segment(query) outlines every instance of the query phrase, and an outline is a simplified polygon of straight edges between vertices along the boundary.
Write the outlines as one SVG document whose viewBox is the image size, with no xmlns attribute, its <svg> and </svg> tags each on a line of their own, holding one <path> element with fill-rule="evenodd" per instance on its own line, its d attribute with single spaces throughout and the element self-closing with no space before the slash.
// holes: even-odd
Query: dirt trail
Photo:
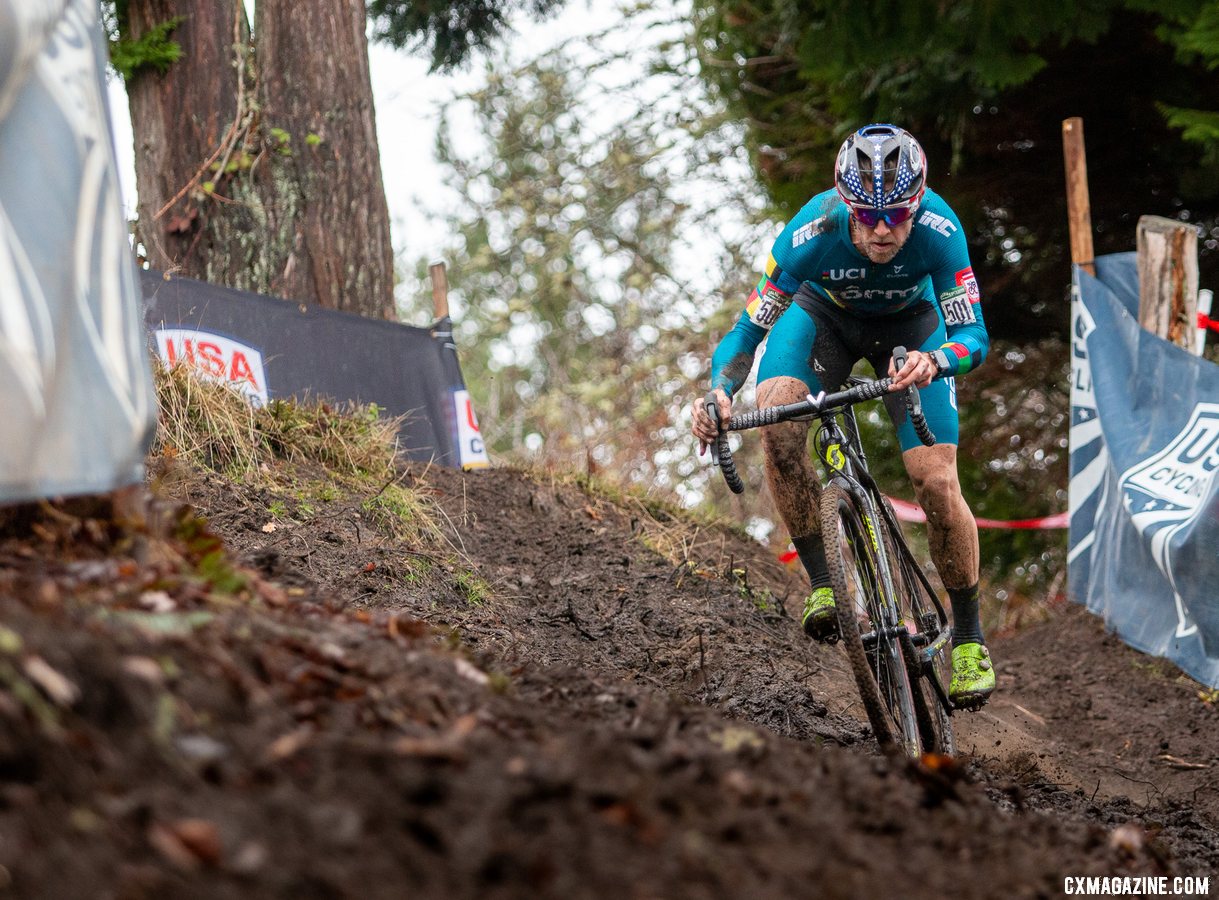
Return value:
<svg viewBox="0 0 1219 900">
<path fill-rule="evenodd" d="M 66 522 L 45 524 L 39 537 L 0 540 L 0 679 L 0 883 L 16 896 L 523 897 L 996 897 L 1061 897 L 1064 875 L 1211 875 L 1210 895 L 1219 896 L 1214 741 L 1216 710 L 1167 668 L 1127 651 L 1076 610 L 997 646 L 1002 694 L 961 730 L 973 756 L 934 766 L 881 758 L 863 725 L 840 651 L 807 642 L 791 614 L 803 585 L 763 549 L 736 534 L 660 527 L 642 507 L 597 500 L 579 489 L 503 469 L 475 474 L 413 469 L 429 486 L 474 574 L 431 550 L 403 545 L 374 529 L 359 504 L 338 500 L 307 515 L 293 501 L 188 472 L 173 479 L 171 492 L 199 509 L 250 573 L 254 601 L 222 601 L 198 588 L 207 550 L 198 538 L 134 543 Z M 655 551 L 675 540 L 686 541 L 681 566 Z M 44 697 L 41 707 L 21 707 L 18 683 Z M 286 505 L 293 518 L 271 516 L 272 501 Z M 30 663 L 38 657 L 63 683 Z"/>
</svg>

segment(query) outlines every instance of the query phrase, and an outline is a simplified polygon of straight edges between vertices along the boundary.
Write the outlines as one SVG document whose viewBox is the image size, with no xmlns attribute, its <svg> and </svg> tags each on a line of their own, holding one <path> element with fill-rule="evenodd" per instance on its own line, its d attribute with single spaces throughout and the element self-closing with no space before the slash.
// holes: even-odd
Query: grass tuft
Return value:
<svg viewBox="0 0 1219 900">
<path fill-rule="evenodd" d="M 351 479 L 389 479 L 394 475 L 398 453 L 397 434 L 402 420 L 382 417 L 376 405 L 333 405 L 321 400 L 302 402 L 275 400 L 258 409 L 230 387 L 202 379 L 188 366 L 165 367 L 157 362 L 153 369 L 160 407 L 159 427 L 152 452 L 188 460 L 242 482 L 258 482 L 264 467 L 279 461 L 294 463 L 311 462 L 324 466 L 336 475 Z"/>
<path fill-rule="evenodd" d="M 317 511 L 316 503 L 337 501 L 342 494 L 354 495 L 375 524 L 395 539 L 438 547 L 445 543 L 439 517 L 426 489 L 403 486 L 398 454 L 398 433 L 402 418 L 385 418 L 376 405 L 334 404 L 319 400 L 304 402 L 276 400 L 257 408 L 231 387 L 203 379 L 188 366 L 165 367 L 157 361 L 153 370 L 160 407 L 159 425 L 151 456 L 183 461 L 218 472 L 230 480 L 267 489 L 272 493 L 267 509 L 272 518 L 311 518 Z M 312 477 L 301 476 L 302 469 L 310 469 Z M 320 467 L 325 478 L 315 477 Z"/>
</svg>

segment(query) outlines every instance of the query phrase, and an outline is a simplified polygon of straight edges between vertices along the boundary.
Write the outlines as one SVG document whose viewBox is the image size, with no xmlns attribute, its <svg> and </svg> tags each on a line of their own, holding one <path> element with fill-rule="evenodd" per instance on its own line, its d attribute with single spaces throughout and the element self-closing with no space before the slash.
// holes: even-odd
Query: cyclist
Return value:
<svg viewBox="0 0 1219 900">
<path fill-rule="evenodd" d="M 884 404 L 898 431 L 905 466 L 927 519 L 930 553 L 951 600 L 953 631 L 951 699 L 958 706 L 978 707 L 994 691 L 995 675 L 979 622 L 979 545 L 975 520 L 962 495 L 956 467 L 958 424 L 954 378 L 982 364 L 990 345 L 960 220 L 946 202 L 926 187 L 926 159 L 920 144 L 904 129 L 884 123 L 863 127 L 845 140 L 836 161 L 836 187 L 814 196 L 787 225 L 773 246 L 763 274 L 734 328 L 721 340 L 713 356 L 711 382 L 721 419 L 731 416 L 731 399 L 748 378 L 757 346 L 768 337 L 757 375 L 759 409 L 799 401 L 810 393 L 838 389 L 861 357 L 896 379 Z M 836 638 L 838 625 L 816 511 L 820 485 L 807 453 L 808 422 L 788 422 L 762 429 L 765 464 L 770 490 L 813 586 L 802 615 L 803 630 L 820 641 Z M 899 392 L 912 383 L 923 389 L 922 406 L 939 443 L 927 448 L 917 439 Z M 703 453 L 717 429 L 700 401 L 692 405 L 693 429 Z M 895 372 L 890 353 L 894 346 L 913 347 L 902 370 Z"/>
</svg>

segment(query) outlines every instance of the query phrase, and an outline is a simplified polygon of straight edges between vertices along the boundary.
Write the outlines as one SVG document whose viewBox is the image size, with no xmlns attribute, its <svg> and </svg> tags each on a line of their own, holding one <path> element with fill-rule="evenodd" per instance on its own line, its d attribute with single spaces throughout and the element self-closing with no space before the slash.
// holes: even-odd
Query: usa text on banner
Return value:
<svg viewBox="0 0 1219 900">
<path fill-rule="evenodd" d="M 1073 290 L 1073 344 L 1069 561 L 1069 594 L 1103 617 L 1132 646 L 1170 659 L 1205 684 L 1219 684 L 1219 558 L 1219 404 L 1219 368 L 1141 329 L 1131 311 L 1137 301 L 1137 272 L 1133 253 L 1097 259 L 1097 278 L 1075 270 Z"/>
</svg>

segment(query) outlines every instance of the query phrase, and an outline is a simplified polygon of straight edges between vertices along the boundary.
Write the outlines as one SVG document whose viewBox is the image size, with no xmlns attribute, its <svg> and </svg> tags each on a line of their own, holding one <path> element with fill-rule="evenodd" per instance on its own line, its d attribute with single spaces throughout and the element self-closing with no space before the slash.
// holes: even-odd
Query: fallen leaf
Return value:
<svg viewBox="0 0 1219 900">
<path fill-rule="evenodd" d="M 1126 823 L 1117 827 L 1110 833 L 1108 843 L 1111 848 L 1122 851 L 1131 856 L 1137 855 L 1146 845 L 1146 833 L 1138 826 L 1132 823 Z"/>
<path fill-rule="evenodd" d="M 728 727 L 722 732 L 710 735 L 710 739 L 728 753 L 734 753 L 746 748 L 753 749 L 764 747 L 765 743 L 762 737 L 752 729 L 739 727 Z"/>
<path fill-rule="evenodd" d="M 265 533 L 271 533 L 277 530 L 277 525 L 273 521 L 269 521 L 261 527 L 261 531 Z"/>
<path fill-rule="evenodd" d="M 173 612 L 178 606 L 166 591 L 160 590 L 142 592 L 139 601 L 139 605 L 156 613 L 166 613 Z"/>
<path fill-rule="evenodd" d="M 171 826 L 181 841 L 201 860 L 208 865 L 218 865 L 222 856 L 222 846 L 217 826 L 211 821 L 198 818 L 189 818 L 177 821 Z"/>
<path fill-rule="evenodd" d="M 454 664 L 458 674 L 470 681 L 483 686 L 487 685 L 490 681 L 489 676 L 467 661 L 461 658 L 455 658 Z"/>
<path fill-rule="evenodd" d="M 168 636 L 187 636 L 195 630 L 211 622 L 216 617 L 212 613 L 202 610 L 198 610 L 187 613 L 170 612 L 166 613 L 158 613 L 133 610 L 121 610 L 113 614 L 115 618 L 132 625 L 146 636 L 153 639 Z"/>
<path fill-rule="evenodd" d="M 0 625 L 0 652 L 11 654 L 16 654 L 23 648 L 23 642 L 21 636 L 17 633 L 6 627 Z"/>
<path fill-rule="evenodd" d="M 262 600 L 271 606 L 278 607 L 286 606 L 289 602 L 288 597 L 288 592 L 276 585 L 258 578 L 255 582 L 257 592 Z"/>
<path fill-rule="evenodd" d="M 147 839 L 152 848 L 171 864 L 184 871 L 196 871 L 200 866 L 200 860 L 169 827 L 159 823 L 155 823 L 148 828 Z"/>
<path fill-rule="evenodd" d="M 209 820 L 197 818 L 184 818 L 168 824 L 155 823 L 149 828 L 148 841 L 169 861 L 180 868 L 190 871 L 198 868 L 201 863 L 210 866 L 218 865 L 222 856 L 222 847 L 217 826 Z"/>
<path fill-rule="evenodd" d="M 312 729 L 304 726 L 280 736 L 269 745 L 266 752 L 268 758 L 274 761 L 283 761 L 297 754 L 309 741 L 312 735 Z"/>
<path fill-rule="evenodd" d="M 161 665 L 155 660 L 149 657 L 141 656 L 127 656 L 122 661 L 122 668 L 128 674 L 154 685 L 161 685 L 165 680 L 165 673 Z"/>
<path fill-rule="evenodd" d="M 455 720 L 446 732 L 436 736 L 420 737 L 402 737 L 396 740 L 392 746 L 395 752 L 402 755 L 420 757 L 439 760 L 459 760 L 462 756 L 461 743 L 477 726 L 478 720 L 475 714 L 466 714 Z"/>
<path fill-rule="evenodd" d="M 73 682 L 54 669 L 39 656 L 30 656 L 23 661 L 23 668 L 28 678 L 40 687 L 49 698 L 61 707 L 70 707 L 80 699 L 80 690 Z"/>
</svg>

